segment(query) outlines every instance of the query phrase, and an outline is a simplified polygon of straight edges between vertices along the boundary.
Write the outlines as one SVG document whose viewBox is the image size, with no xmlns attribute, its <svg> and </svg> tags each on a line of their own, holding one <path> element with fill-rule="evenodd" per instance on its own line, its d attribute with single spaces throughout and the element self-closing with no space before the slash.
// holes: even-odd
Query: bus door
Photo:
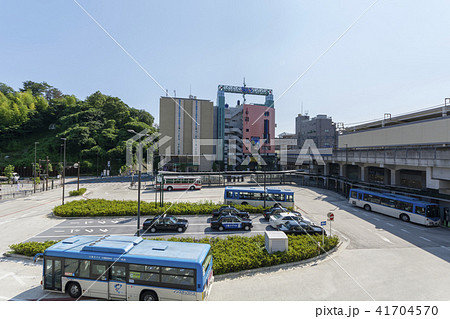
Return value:
<svg viewBox="0 0 450 319">
<path fill-rule="evenodd" d="M 58 258 L 50 257 L 45 257 L 44 274 L 44 289 L 61 291 L 62 283 L 61 285 L 62 265 L 62 259 Z"/>
<path fill-rule="evenodd" d="M 108 291 L 109 287 L 108 284 L 108 274 L 107 272 L 109 265 L 108 263 L 100 261 L 91 261 L 90 273 L 90 277 L 93 281 L 89 283 L 88 290 L 88 295 L 92 297 L 104 298 L 108 299 Z"/>
<path fill-rule="evenodd" d="M 109 295 L 110 299 L 127 299 L 127 292 L 126 273 L 127 267 L 122 264 L 115 264 L 111 266 L 110 272 L 109 289 Z"/>
</svg>

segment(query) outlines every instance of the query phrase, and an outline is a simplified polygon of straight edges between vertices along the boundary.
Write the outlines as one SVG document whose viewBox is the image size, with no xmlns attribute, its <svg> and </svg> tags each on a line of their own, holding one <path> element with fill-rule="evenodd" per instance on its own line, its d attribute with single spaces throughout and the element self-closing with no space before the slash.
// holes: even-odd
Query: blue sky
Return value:
<svg viewBox="0 0 450 319">
<path fill-rule="evenodd" d="M 176 89 L 177 96 L 187 97 L 191 91 L 197 97 L 216 101 L 218 84 L 241 85 L 244 77 L 248 86 L 274 89 L 277 133 L 295 131 L 295 116 L 303 110 L 311 115 L 326 114 L 336 122 L 348 124 L 382 118 L 385 113 L 400 114 L 440 104 L 450 95 L 450 2 L 443 0 L 379 0 L 288 92 L 280 96 L 375 0 L 259 1 L 96 1 L 77 0 L 148 72 L 159 84 L 155 83 L 121 48 L 105 34 L 73 0 L 18 1 L 14 0 L 0 0 L 0 80 L 18 90 L 26 80 L 45 81 L 67 94 L 73 94 L 82 99 L 98 90 L 105 94 L 119 97 L 130 106 L 147 110 L 159 120 L 159 97 L 168 89 L 171 96 Z M 232 105 L 242 96 L 227 94 L 226 102 Z M 247 96 L 247 102 L 263 103 L 264 98 Z"/>
</svg>

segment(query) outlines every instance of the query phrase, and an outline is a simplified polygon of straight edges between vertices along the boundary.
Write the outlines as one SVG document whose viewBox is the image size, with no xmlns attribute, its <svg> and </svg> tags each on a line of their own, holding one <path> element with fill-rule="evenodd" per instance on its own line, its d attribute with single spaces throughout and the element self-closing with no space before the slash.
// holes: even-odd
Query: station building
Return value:
<svg viewBox="0 0 450 319">
<path fill-rule="evenodd" d="M 450 194 L 450 126 L 449 107 L 445 104 L 443 106 L 393 117 L 386 113 L 384 119 L 346 128 L 340 131 L 338 137 L 338 145 L 331 156 L 326 158 L 325 174 L 345 177 L 351 180 L 367 182 L 383 185 L 397 186 L 412 189 L 427 191 L 431 193 Z"/>
</svg>

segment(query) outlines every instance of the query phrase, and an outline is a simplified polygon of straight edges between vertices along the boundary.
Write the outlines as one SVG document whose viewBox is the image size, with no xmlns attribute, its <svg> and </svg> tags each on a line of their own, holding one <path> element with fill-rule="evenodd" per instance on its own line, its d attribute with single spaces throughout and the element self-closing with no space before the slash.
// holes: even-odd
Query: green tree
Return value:
<svg viewBox="0 0 450 319">
<path fill-rule="evenodd" d="M 4 170 L 4 175 L 8 178 L 8 182 L 11 182 L 11 179 L 13 175 L 15 168 L 12 164 L 10 164 L 6 166 Z"/>
</svg>

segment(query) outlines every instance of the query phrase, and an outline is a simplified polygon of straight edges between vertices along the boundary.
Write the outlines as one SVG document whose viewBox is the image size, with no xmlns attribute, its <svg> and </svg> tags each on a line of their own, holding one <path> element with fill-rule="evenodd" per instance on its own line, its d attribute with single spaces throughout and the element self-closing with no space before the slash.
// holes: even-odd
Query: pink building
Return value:
<svg viewBox="0 0 450 319">
<path fill-rule="evenodd" d="M 272 107 L 268 107 L 264 105 L 252 104 L 243 104 L 243 153 L 247 154 L 251 153 L 250 144 L 255 146 L 253 153 L 256 153 L 259 146 L 259 154 L 275 154 L 275 145 L 273 144 L 275 136 L 275 109 Z"/>
</svg>

